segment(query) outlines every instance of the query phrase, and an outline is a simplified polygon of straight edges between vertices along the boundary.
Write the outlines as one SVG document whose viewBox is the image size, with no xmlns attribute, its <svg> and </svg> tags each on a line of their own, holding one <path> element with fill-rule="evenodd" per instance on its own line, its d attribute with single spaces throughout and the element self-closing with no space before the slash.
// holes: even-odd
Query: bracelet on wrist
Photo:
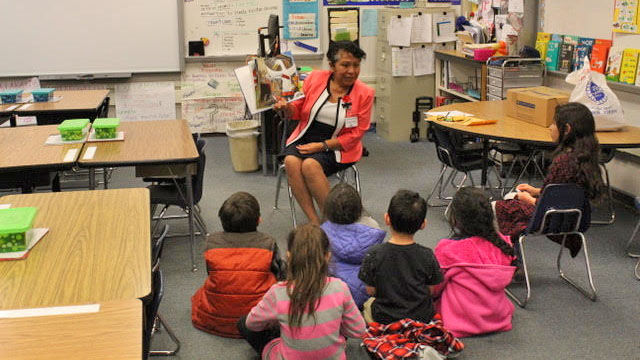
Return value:
<svg viewBox="0 0 640 360">
<path fill-rule="evenodd" d="M 330 149 L 326 141 L 322 141 L 323 149 L 321 149 L 325 152 L 329 152 L 330 150 Z"/>
</svg>

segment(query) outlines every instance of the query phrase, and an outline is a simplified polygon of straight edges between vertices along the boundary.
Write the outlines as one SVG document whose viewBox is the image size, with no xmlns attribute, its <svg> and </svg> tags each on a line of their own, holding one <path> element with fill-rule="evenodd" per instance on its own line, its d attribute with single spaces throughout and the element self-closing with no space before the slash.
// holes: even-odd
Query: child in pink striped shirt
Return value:
<svg viewBox="0 0 640 360">
<path fill-rule="evenodd" d="M 241 318 L 238 324 L 238 329 L 256 351 L 262 354 L 262 359 L 312 360 L 317 359 L 345 359 L 346 337 L 359 338 L 363 336 L 365 331 L 365 323 L 353 300 L 347 285 L 339 279 L 328 276 L 328 265 L 330 257 L 328 237 L 318 225 L 307 224 L 295 229 L 289 234 L 287 255 L 288 261 L 287 280 L 273 285 L 263 298 L 251 311 L 246 318 Z"/>
</svg>

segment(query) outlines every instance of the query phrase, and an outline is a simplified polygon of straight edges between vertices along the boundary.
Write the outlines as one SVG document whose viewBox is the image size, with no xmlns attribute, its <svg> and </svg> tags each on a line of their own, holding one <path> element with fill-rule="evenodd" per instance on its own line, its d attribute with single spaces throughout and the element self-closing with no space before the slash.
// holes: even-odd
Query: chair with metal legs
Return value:
<svg viewBox="0 0 640 360">
<path fill-rule="evenodd" d="M 545 236 L 549 235 L 562 236 L 562 243 L 556 261 L 557 269 L 560 277 L 591 300 L 596 301 L 597 294 L 592 277 L 586 240 L 583 233 L 587 230 L 590 224 L 590 206 L 582 188 L 574 184 L 550 184 L 545 187 L 539 199 L 534 213 L 527 228 L 517 239 L 525 278 L 526 292 L 525 297 L 519 297 L 510 289 L 505 289 L 507 295 L 515 301 L 520 307 L 524 308 L 530 299 L 531 293 L 530 279 L 525 254 L 525 240 L 531 236 Z M 565 244 L 569 235 L 579 236 L 582 244 L 586 269 L 586 273 L 590 289 L 583 288 L 570 278 L 566 276 L 562 268 L 562 257 Z"/>
<path fill-rule="evenodd" d="M 639 258 L 636 264 L 635 268 L 634 273 L 637 279 L 640 280 L 640 254 L 631 252 L 631 246 L 637 234 L 640 229 L 640 218 L 636 224 L 634 229 L 626 245 L 625 250 L 628 256 L 635 258 Z M 637 211 L 640 211 L 640 197 L 636 197 L 634 200 L 634 204 Z"/>
<path fill-rule="evenodd" d="M 464 145 L 456 145 L 450 132 L 434 124 L 432 130 L 436 147 L 436 154 L 442 165 L 437 181 L 427 199 L 427 204 L 431 207 L 446 206 L 448 203 L 433 204 L 431 200 L 437 192 L 437 198 L 441 201 L 450 201 L 453 196 L 443 196 L 446 187 L 450 184 L 457 190 L 469 179 L 472 186 L 476 186 L 470 172 L 476 170 L 481 170 L 483 167 L 483 160 L 482 149 L 478 147 L 465 148 Z M 463 173 L 463 178 L 459 183 L 455 183 L 456 178 L 459 173 Z"/>
<path fill-rule="evenodd" d="M 203 189 L 204 172 L 206 165 L 206 156 L 204 151 L 206 144 L 205 139 L 200 139 L 196 142 L 196 146 L 199 156 L 197 162 L 197 167 L 196 174 L 193 178 L 192 191 L 190 195 L 187 191 L 188 187 L 185 180 L 179 179 L 171 179 L 172 183 L 164 182 L 148 186 L 150 194 L 152 209 L 152 216 L 154 215 L 158 206 L 163 205 L 159 215 L 152 218 L 157 221 L 153 228 L 152 233 L 157 229 L 162 221 L 181 218 L 189 218 L 189 234 L 173 234 L 169 236 L 180 236 L 187 235 L 191 237 L 191 250 L 192 272 L 197 270 L 195 257 L 195 236 L 208 234 L 207 227 L 199 209 L 198 203 L 202 197 Z M 167 210 L 172 205 L 180 208 L 184 211 L 185 215 L 166 215 Z M 194 206 L 190 206 L 189 197 L 192 197 Z M 198 233 L 194 226 L 200 230 Z"/>
<path fill-rule="evenodd" d="M 607 205 L 608 215 L 605 220 L 592 220 L 590 224 L 605 225 L 613 224 L 615 220 L 615 211 L 613 203 L 613 194 L 612 189 L 610 185 L 609 174 L 606 165 L 608 163 L 615 157 L 616 149 L 611 149 L 607 148 L 601 150 L 599 158 L 599 164 L 603 171 L 605 176 L 605 183 L 607 191 Z"/>
</svg>

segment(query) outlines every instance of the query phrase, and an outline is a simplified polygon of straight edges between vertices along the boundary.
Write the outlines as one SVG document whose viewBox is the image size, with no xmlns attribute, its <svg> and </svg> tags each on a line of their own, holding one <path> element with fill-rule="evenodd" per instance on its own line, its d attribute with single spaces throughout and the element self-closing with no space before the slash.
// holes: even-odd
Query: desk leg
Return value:
<svg viewBox="0 0 640 360">
<path fill-rule="evenodd" d="M 108 189 L 108 168 L 103 168 L 103 173 L 104 189 Z"/>
<path fill-rule="evenodd" d="M 9 121 L 10 123 L 10 127 L 16 127 L 17 125 L 17 119 L 16 115 L 11 114 L 13 115 L 11 115 Z"/>
<path fill-rule="evenodd" d="M 268 162 L 267 150 L 266 141 L 267 143 L 266 134 L 266 117 L 263 112 L 260 114 L 261 130 L 260 138 L 261 142 L 261 148 L 262 156 L 261 154 L 262 164 L 262 171 L 264 176 L 268 176 L 268 167 L 267 160 Z"/>
<path fill-rule="evenodd" d="M 94 190 L 96 186 L 95 175 L 95 168 L 90 168 L 89 171 L 89 190 Z"/>
<path fill-rule="evenodd" d="M 482 163 L 481 182 L 481 184 L 482 188 L 486 188 L 487 178 L 488 163 L 489 149 L 489 140 L 485 138 L 483 141 Z"/>
<path fill-rule="evenodd" d="M 185 181 L 186 184 L 187 200 L 189 204 L 188 215 L 189 228 L 189 232 L 191 251 L 192 272 L 197 271 L 197 267 L 195 261 L 195 246 L 194 223 L 194 204 L 192 184 L 192 178 L 191 174 L 187 174 Z"/>
</svg>

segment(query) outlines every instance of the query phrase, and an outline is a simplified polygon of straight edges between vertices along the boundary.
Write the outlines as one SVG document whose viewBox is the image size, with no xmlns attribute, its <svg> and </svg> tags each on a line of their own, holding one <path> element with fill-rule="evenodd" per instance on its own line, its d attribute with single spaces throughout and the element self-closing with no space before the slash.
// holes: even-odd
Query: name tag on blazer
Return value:
<svg viewBox="0 0 640 360">
<path fill-rule="evenodd" d="M 358 118 L 356 117 L 348 117 L 346 118 L 345 119 L 345 126 L 346 128 L 350 128 L 357 127 L 358 123 Z"/>
</svg>

